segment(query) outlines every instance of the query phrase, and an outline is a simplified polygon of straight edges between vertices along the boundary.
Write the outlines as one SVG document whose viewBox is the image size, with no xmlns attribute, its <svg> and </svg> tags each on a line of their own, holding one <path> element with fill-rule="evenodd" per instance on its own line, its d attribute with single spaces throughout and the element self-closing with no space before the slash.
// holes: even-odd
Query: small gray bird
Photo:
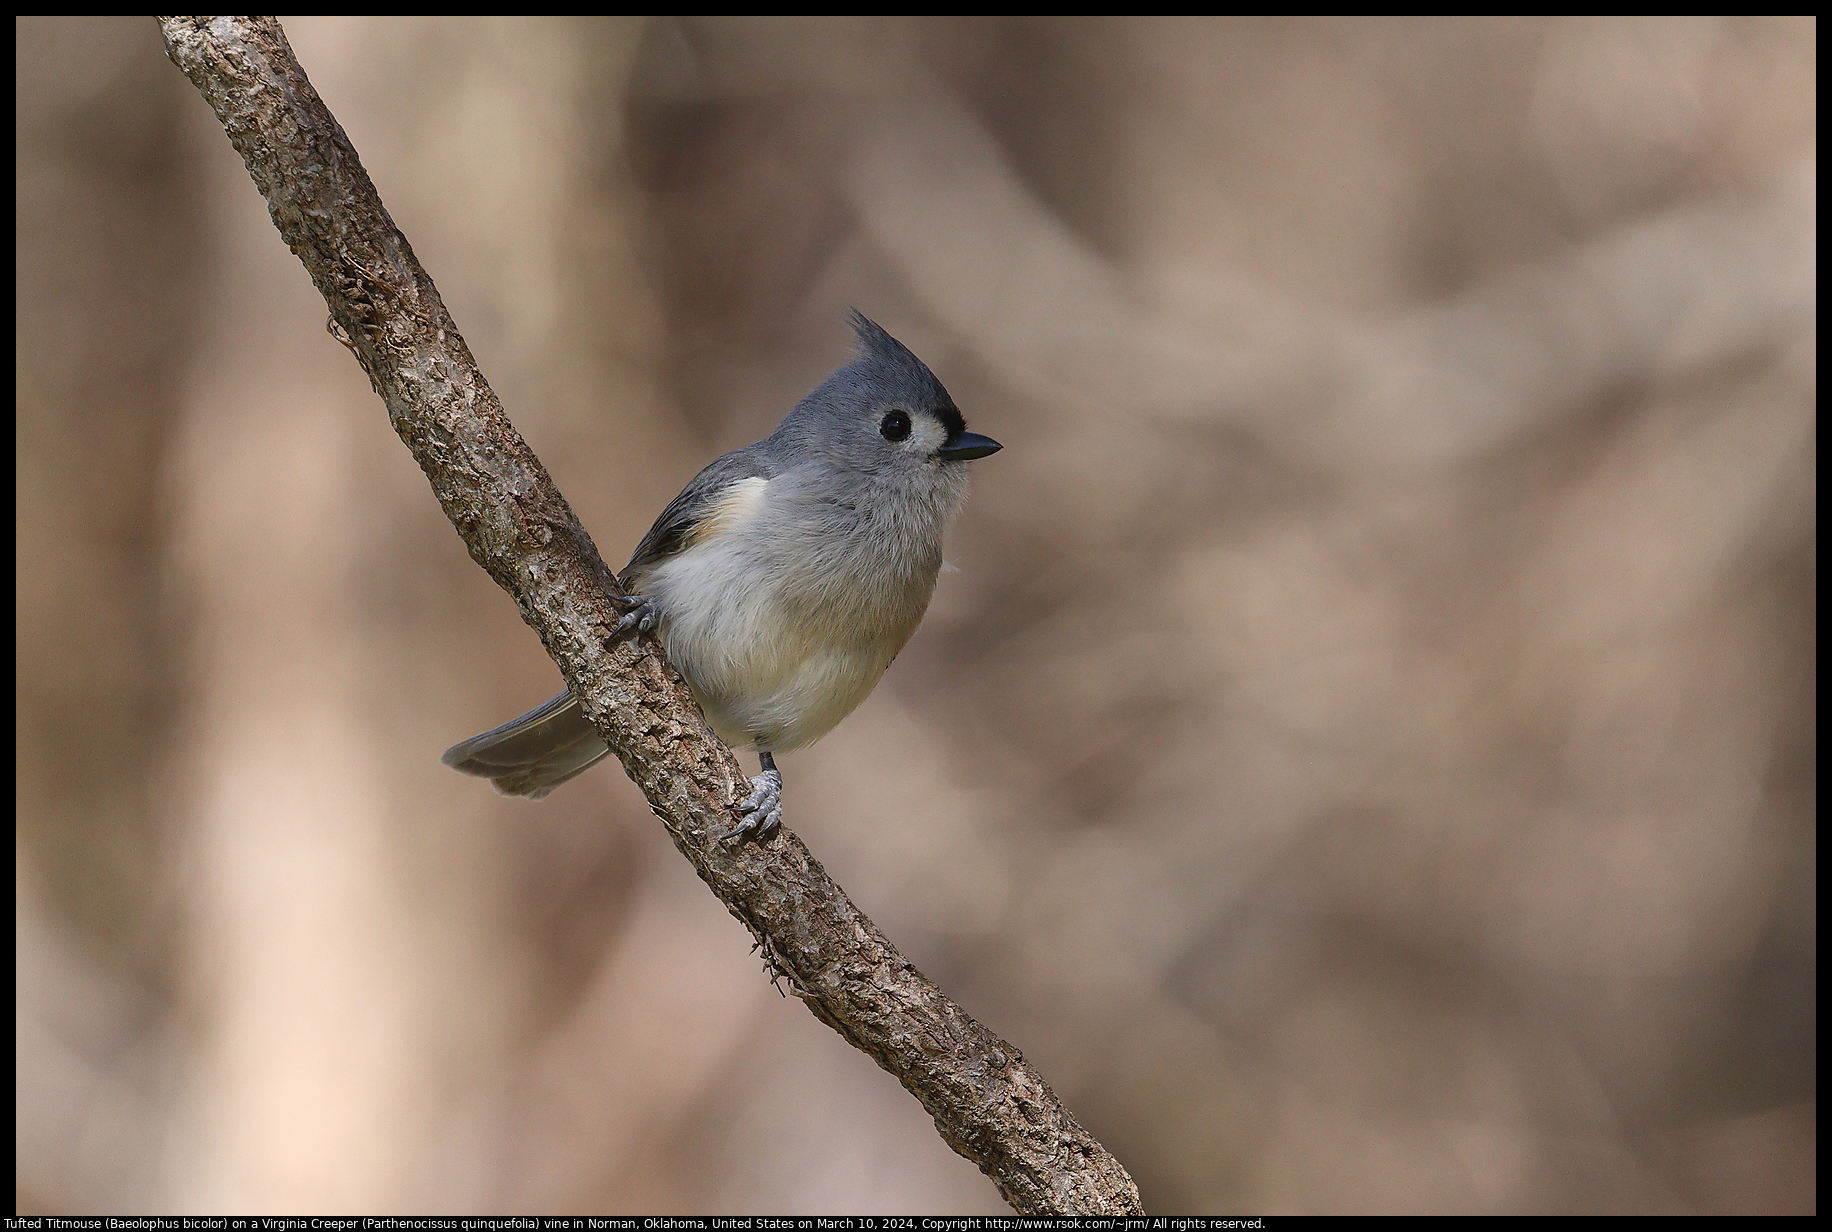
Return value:
<svg viewBox="0 0 1832 1232">
<path fill-rule="evenodd" d="M 870 319 L 853 312 L 859 353 L 803 399 L 768 438 L 720 457 L 701 471 L 661 513 L 620 576 L 628 594 L 617 630 L 655 631 L 721 740 L 759 752 L 761 766 L 734 834 L 765 833 L 780 822 L 782 781 L 773 754 L 810 745 L 862 703 L 920 624 L 940 570 L 943 531 L 966 495 L 966 462 L 995 453 L 1001 444 L 971 431 L 943 386 L 919 359 Z M 609 753 L 567 691 L 518 718 L 450 748 L 441 760 L 461 772 L 491 778 L 502 793 L 541 798 Z"/>
</svg>

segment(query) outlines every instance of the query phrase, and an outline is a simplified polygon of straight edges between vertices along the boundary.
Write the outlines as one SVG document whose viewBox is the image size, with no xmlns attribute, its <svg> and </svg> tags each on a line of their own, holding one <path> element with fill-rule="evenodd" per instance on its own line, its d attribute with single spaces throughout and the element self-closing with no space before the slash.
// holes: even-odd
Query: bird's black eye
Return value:
<svg viewBox="0 0 1832 1232">
<path fill-rule="evenodd" d="M 910 435 L 912 425 L 910 415 L 900 410 L 887 413 L 881 421 L 880 432 L 885 439 L 895 442 L 904 440 Z"/>
</svg>

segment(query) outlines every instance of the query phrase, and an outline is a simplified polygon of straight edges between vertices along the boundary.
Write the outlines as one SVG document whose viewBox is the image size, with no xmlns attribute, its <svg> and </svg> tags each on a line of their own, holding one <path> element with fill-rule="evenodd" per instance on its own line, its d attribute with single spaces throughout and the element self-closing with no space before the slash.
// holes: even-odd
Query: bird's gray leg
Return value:
<svg viewBox="0 0 1832 1232">
<path fill-rule="evenodd" d="M 660 622 L 659 610 L 654 600 L 644 595 L 631 594 L 613 597 L 613 602 L 623 609 L 624 614 L 613 629 L 611 637 L 619 636 L 630 630 L 640 633 L 650 632 Z"/>
<path fill-rule="evenodd" d="M 781 806 L 782 778 L 775 765 L 772 754 L 766 751 L 759 754 L 762 772 L 751 779 L 753 789 L 750 796 L 737 810 L 746 817 L 729 837 L 738 837 L 748 833 L 762 836 L 781 823 Z"/>
</svg>

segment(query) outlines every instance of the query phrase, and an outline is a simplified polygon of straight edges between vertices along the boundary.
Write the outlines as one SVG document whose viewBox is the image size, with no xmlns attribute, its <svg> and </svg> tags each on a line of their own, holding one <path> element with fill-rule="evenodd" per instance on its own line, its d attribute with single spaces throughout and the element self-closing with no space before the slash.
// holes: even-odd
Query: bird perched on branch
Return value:
<svg viewBox="0 0 1832 1232">
<path fill-rule="evenodd" d="M 966 495 L 966 462 L 997 452 L 1000 443 L 971 431 L 943 386 L 922 361 L 875 323 L 854 312 L 858 353 L 800 402 L 769 437 L 712 461 L 663 510 L 623 570 L 620 632 L 655 631 L 718 736 L 732 746 L 757 750 L 762 764 L 733 835 L 765 833 L 780 822 L 782 782 L 773 754 L 805 747 L 828 732 L 863 701 L 919 625 L 940 572 L 943 531 Z M 447 750 L 444 765 L 493 780 L 499 792 L 539 799 L 610 752 L 565 691 L 532 711 Z"/>
</svg>

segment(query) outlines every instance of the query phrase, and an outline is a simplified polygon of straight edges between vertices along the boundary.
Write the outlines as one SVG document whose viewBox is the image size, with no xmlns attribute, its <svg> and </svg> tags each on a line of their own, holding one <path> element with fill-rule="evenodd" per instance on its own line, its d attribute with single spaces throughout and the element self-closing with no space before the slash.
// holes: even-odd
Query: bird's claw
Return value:
<svg viewBox="0 0 1832 1232">
<path fill-rule="evenodd" d="M 622 595 L 614 598 L 614 602 L 624 610 L 624 614 L 611 631 L 614 638 L 632 630 L 636 633 L 648 633 L 656 627 L 660 618 L 657 606 L 653 599 L 642 595 Z"/>
<path fill-rule="evenodd" d="M 745 802 L 738 806 L 738 812 L 745 818 L 725 837 L 735 839 L 748 834 L 761 837 L 780 824 L 782 813 L 781 797 L 782 791 L 782 780 L 779 772 L 771 768 L 751 778 L 752 792 Z"/>
</svg>

